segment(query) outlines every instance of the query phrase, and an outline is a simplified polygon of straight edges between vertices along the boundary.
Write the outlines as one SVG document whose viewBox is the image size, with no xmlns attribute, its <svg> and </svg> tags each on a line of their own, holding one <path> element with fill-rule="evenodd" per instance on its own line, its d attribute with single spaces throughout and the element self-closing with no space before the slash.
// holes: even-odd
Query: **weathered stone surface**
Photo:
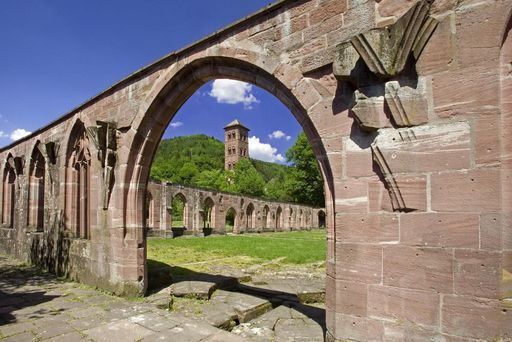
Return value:
<svg viewBox="0 0 512 342">
<path fill-rule="evenodd" d="M 367 285 L 363 283 L 331 279 L 335 284 L 335 291 L 337 300 L 335 304 L 336 312 L 343 313 L 359 316 L 366 316 L 368 303 L 367 298 Z"/>
<path fill-rule="evenodd" d="M 391 127 L 391 123 L 384 110 L 384 96 L 375 96 L 367 95 L 357 89 L 354 94 L 355 104 L 351 109 L 355 118 L 362 129 L 370 131 L 386 127 Z"/>
<path fill-rule="evenodd" d="M 217 283 L 202 281 L 181 281 L 171 285 L 169 291 L 170 291 L 170 295 L 178 297 L 196 298 L 205 300 L 210 299 L 210 297 L 217 287 Z"/>
<path fill-rule="evenodd" d="M 500 303 L 496 300 L 458 296 L 444 296 L 442 308 L 442 323 L 441 321 L 442 332 L 453 335 L 477 339 L 495 339 L 512 335 L 512 320 L 510 310 L 500 308 Z"/>
<path fill-rule="evenodd" d="M 336 243 L 336 251 L 337 265 L 336 274 L 340 279 L 350 281 L 357 281 L 365 283 L 380 283 L 382 279 L 382 266 L 381 262 L 382 258 L 382 247 L 378 246 L 361 244 L 356 244 Z"/>
<path fill-rule="evenodd" d="M 436 247 L 448 247 L 475 248 L 479 248 L 480 222 L 478 215 L 472 214 L 461 214 L 455 213 L 451 214 L 433 213 L 422 213 L 420 214 L 412 214 L 402 215 L 400 219 L 400 243 L 410 245 Z"/>
<path fill-rule="evenodd" d="M 410 290 L 378 285 L 370 285 L 368 289 L 368 314 L 373 317 L 380 317 L 400 321 L 408 321 L 417 324 L 429 326 L 437 326 L 439 322 L 439 294 L 432 292 Z"/>
<path fill-rule="evenodd" d="M 468 123 L 457 123 L 441 125 L 430 125 L 396 130 L 390 129 L 380 130 L 373 144 L 378 148 L 391 173 L 418 172 L 423 172 L 449 170 L 466 169 L 470 166 L 470 155 L 471 151 L 470 138 L 470 127 Z"/>
<path fill-rule="evenodd" d="M 499 171 L 495 169 L 482 169 L 480 170 L 432 174 L 431 181 L 431 190 L 432 210 L 443 212 L 497 212 L 500 208 L 499 197 L 495 195 L 499 192 Z M 457 188 L 457 192 L 452 190 Z"/>
<path fill-rule="evenodd" d="M 397 245 L 395 246 L 386 246 L 383 250 L 383 284 L 403 288 L 436 291 L 444 293 L 453 293 L 453 256 L 451 251 L 440 248 L 430 248 L 410 247 Z"/>
<path fill-rule="evenodd" d="M 399 236 L 398 217 L 397 215 L 366 214 L 336 214 L 336 225 L 337 229 L 336 234 L 336 240 L 346 243 L 378 243 L 398 241 Z"/>
<path fill-rule="evenodd" d="M 500 253 L 496 252 L 472 250 L 455 250 L 454 258 L 455 262 L 454 281 L 454 289 L 456 294 L 478 297 L 493 298 L 500 298 L 500 286 L 502 274 L 502 257 Z"/>
<path fill-rule="evenodd" d="M 371 212 L 380 211 L 426 211 L 427 207 L 426 179 L 422 177 L 393 176 L 392 174 L 388 174 L 385 178 L 386 184 L 379 180 L 371 181 L 368 186 L 369 204 L 369 209 Z"/>
<path fill-rule="evenodd" d="M 213 304 L 220 303 L 224 303 L 230 305 L 234 310 L 238 317 L 239 322 L 244 323 L 270 310 L 272 306 L 268 300 L 259 298 L 245 294 L 234 292 L 229 292 L 221 290 L 217 290 L 211 300 Z"/>
<path fill-rule="evenodd" d="M 419 89 L 415 89 L 409 86 L 400 86 L 399 81 L 390 81 L 385 84 L 385 100 L 395 124 L 399 126 L 415 126 L 428 122 L 428 106 L 425 94 L 424 85 Z"/>
</svg>

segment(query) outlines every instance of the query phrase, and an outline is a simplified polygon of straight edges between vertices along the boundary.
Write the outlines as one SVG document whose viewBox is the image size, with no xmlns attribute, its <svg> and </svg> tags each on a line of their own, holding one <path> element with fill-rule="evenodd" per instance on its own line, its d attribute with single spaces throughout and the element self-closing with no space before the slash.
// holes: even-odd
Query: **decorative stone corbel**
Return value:
<svg viewBox="0 0 512 342">
<path fill-rule="evenodd" d="M 364 130 L 375 130 L 381 128 L 388 127 L 388 122 L 382 114 L 386 104 L 395 125 L 400 127 L 417 125 L 427 122 L 428 103 L 426 99 L 425 87 L 421 83 L 413 69 L 416 62 L 437 25 L 438 21 L 429 16 L 429 4 L 424 0 L 417 3 L 393 25 L 360 34 L 339 45 L 333 67 L 334 73 L 338 80 L 349 84 L 356 89 L 354 96 L 352 111 L 357 121 Z M 366 88 L 381 88 L 381 92 L 370 95 L 360 96 Z M 376 107 L 382 105 L 381 109 Z"/>
<path fill-rule="evenodd" d="M 103 188 L 102 204 L 104 209 L 108 209 L 110 197 L 114 183 L 114 170 L 117 158 L 116 153 L 117 148 L 116 131 L 117 125 L 112 122 L 107 122 L 97 121 L 97 126 L 86 127 L 87 134 L 95 146 L 98 154 L 98 160 L 100 161 L 103 172 L 102 176 Z"/>
<path fill-rule="evenodd" d="M 383 79 L 388 79 L 398 74 L 403 71 L 411 54 L 417 60 L 431 35 L 437 26 L 438 21 L 429 16 L 429 5 L 424 1 L 420 1 L 414 5 L 411 9 L 394 24 L 388 27 L 380 29 L 375 29 L 365 33 L 360 34 L 352 38 L 350 42 L 369 68 L 369 70 Z"/>
<path fill-rule="evenodd" d="M 385 100 L 395 124 L 400 127 L 409 126 L 413 126 L 425 123 L 428 121 L 428 104 L 425 94 L 419 90 L 408 86 L 401 87 L 398 81 L 390 81 L 385 84 Z"/>
<path fill-rule="evenodd" d="M 369 131 L 384 127 L 392 127 L 389 119 L 384 111 L 384 96 L 373 96 L 367 95 L 359 90 L 355 90 L 354 95 L 354 105 L 351 110 L 360 127 L 364 130 Z"/>
</svg>

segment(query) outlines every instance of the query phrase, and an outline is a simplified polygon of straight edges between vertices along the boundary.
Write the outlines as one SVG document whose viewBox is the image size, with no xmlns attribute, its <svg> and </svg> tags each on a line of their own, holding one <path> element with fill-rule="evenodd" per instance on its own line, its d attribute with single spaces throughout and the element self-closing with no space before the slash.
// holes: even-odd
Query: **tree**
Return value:
<svg viewBox="0 0 512 342">
<path fill-rule="evenodd" d="M 265 183 L 263 178 L 259 172 L 257 171 L 249 159 L 240 159 L 236 164 L 234 169 L 233 178 L 233 188 L 235 192 L 247 195 L 256 196 L 262 196 L 264 192 Z"/>
<path fill-rule="evenodd" d="M 299 135 L 294 145 L 287 151 L 286 155 L 287 159 L 293 166 L 286 178 L 285 187 L 287 194 L 291 197 L 292 201 L 321 207 L 325 206 L 324 202 L 323 181 L 318 164 L 310 144 L 305 134 L 302 131 Z"/>
<path fill-rule="evenodd" d="M 219 190 L 223 190 L 227 188 L 227 181 L 225 172 L 222 170 L 203 170 L 196 176 L 195 180 L 195 184 L 198 186 L 211 189 Z"/>
</svg>

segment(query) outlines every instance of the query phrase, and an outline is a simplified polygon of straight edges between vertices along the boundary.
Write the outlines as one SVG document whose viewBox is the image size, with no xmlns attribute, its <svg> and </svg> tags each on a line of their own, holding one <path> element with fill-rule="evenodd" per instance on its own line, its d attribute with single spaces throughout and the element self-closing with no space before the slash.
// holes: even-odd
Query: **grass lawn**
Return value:
<svg viewBox="0 0 512 342">
<path fill-rule="evenodd" d="M 204 265 L 211 262 L 243 267 L 277 260 L 282 266 L 295 264 L 299 265 L 325 262 L 326 256 L 326 233 L 324 229 L 314 231 L 305 231 L 255 234 L 232 235 L 170 239 L 148 239 L 148 253 L 147 251 L 149 267 L 158 262 L 174 266 L 185 266 L 196 271 L 204 271 Z"/>
</svg>

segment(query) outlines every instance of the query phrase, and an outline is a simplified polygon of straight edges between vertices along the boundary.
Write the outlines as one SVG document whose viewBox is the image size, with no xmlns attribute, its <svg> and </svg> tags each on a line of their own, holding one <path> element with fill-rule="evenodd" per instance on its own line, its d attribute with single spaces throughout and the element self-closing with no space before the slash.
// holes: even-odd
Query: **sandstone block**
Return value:
<svg viewBox="0 0 512 342">
<path fill-rule="evenodd" d="M 371 176 L 375 175 L 374 168 L 372 153 L 370 148 L 365 146 L 361 147 L 355 142 L 351 139 L 345 140 L 346 162 L 345 161 L 346 169 L 346 173 L 348 177 L 358 177 Z"/>
<path fill-rule="evenodd" d="M 341 241 L 345 243 L 349 242 L 356 243 L 377 243 L 398 241 L 399 236 L 398 221 L 398 216 L 390 214 L 336 214 L 336 240 Z"/>
<path fill-rule="evenodd" d="M 380 283 L 382 279 L 382 247 L 374 245 L 348 244 L 336 243 L 336 264 L 337 262 L 336 274 L 337 278 L 344 280 L 367 283 Z"/>
<path fill-rule="evenodd" d="M 427 202 L 426 187 L 426 177 L 417 177 L 397 176 L 392 178 L 391 184 L 384 184 L 380 181 L 371 181 L 368 186 L 369 204 L 369 209 L 371 212 L 378 211 L 392 211 L 403 210 L 426 211 Z"/>
<path fill-rule="evenodd" d="M 400 220 L 400 243 L 410 245 L 436 247 L 452 247 L 475 248 L 479 248 L 479 216 L 474 214 L 462 214 L 422 213 L 414 214 L 409 214 L 401 215 Z"/>
<path fill-rule="evenodd" d="M 499 116 L 495 115 L 481 115 L 474 121 L 474 133 L 475 141 L 474 145 L 475 151 L 475 162 L 478 164 L 486 164 L 498 162 L 500 155 L 500 137 L 497 133 L 500 129 L 500 123 Z"/>
<path fill-rule="evenodd" d="M 502 220 L 502 216 L 498 214 L 484 214 L 480 216 L 480 249 L 489 250 L 499 250 L 503 240 L 502 235 L 502 231 L 503 225 Z M 502 247 L 506 248 L 505 246 Z"/>
<path fill-rule="evenodd" d="M 495 298 L 500 298 L 500 287 L 502 268 L 501 261 L 501 254 L 497 252 L 482 251 L 474 250 L 455 250 L 454 258 L 455 262 L 454 283 L 455 294 L 474 296 L 476 297 Z"/>
<path fill-rule="evenodd" d="M 471 147 L 470 142 L 470 126 L 466 123 L 461 122 L 442 125 L 430 125 L 397 130 L 393 129 L 388 129 L 380 130 L 373 144 L 378 148 L 391 173 L 422 172 L 437 171 L 455 169 L 464 169 L 469 168 Z"/>
<path fill-rule="evenodd" d="M 436 113 L 439 117 L 462 116 L 477 114 L 487 111 L 491 105 L 496 108 L 499 104 L 499 77 L 497 68 L 493 69 L 483 66 L 473 66 L 460 70 L 456 70 L 435 74 L 432 81 L 433 89 L 434 108 Z M 471 95 L 473 94 L 480 94 L 476 97 Z M 457 83 L 457 87 L 452 86 Z"/>
<path fill-rule="evenodd" d="M 416 89 L 406 85 L 405 86 L 401 86 L 398 81 L 390 81 L 385 84 L 385 100 L 395 124 L 399 126 L 415 126 L 428 122 L 428 106 L 424 86 L 420 86 Z"/>
<path fill-rule="evenodd" d="M 438 325 L 439 319 L 439 296 L 437 293 L 397 288 L 379 285 L 369 285 L 368 296 L 368 315 L 372 317 L 378 317 L 401 321 L 408 321 L 417 324 L 429 326 L 434 326 Z"/>
<path fill-rule="evenodd" d="M 445 293 L 453 293 L 453 257 L 451 251 L 440 248 L 427 248 L 411 247 L 398 245 L 384 246 L 383 261 L 383 284 L 387 285 L 404 288 L 435 291 Z"/>
<path fill-rule="evenodd" d="M 500 201 L 499 197 L 500 189 L 500 181 L 499 170 L 493 169 L 483 169 L 464 172 L 451 172 L 439 174 L 433 174 L 431 180 L 431 190 L 432 210 L 443 212 L 452 212 L 456 211 L 461 212 L 497 212 L 500 208 Z"/>
<path fill-rule="evenodd" d="M 437 28 L 432 35 L 422 54 L 417 62 L 416 67 L 420 75 L 426 75 L 438 73 L 449 70 L 450 66 L 453 61 L 453 52 L 455 48 L 454 36 L 451 25 L 452 16 L 448 16 L 441 20 Z M 440 1 L 436 1 L 434 5 L 438 3 Z"/>
<path fill-rule="evenodd" d="M 364 93 L 358 90 L 356 90 L 354 94 L 355 98 L 355 104 L 351 109 L 352 112 L 356 120 L 362 129 L 370 131 L 386 127 L 391 127 L 391 123 L 384 110 L 384 96 L 368 96 Z"/>
<path fill-rule="evenodd" d="M 363 317 L 359 317 L 336 313 L 335 318 L 336 327 L 333 331 L 334 333 L 334 337 L 340 340 L 346 340 L 348 339 L 358 341 L 381 341 L 384 334 L 384 326 L 382 321 Z"/>
<path fill-rule="evenodd" d="M 360 180 L 348 180 L 346 181 L 336 181 L 334 186 L 336 198 L 335 202 L 336 212 L 367 212 L 367 203 L 368 199 L 367 194 L 367 185 L 366 181 Z"/>
<path fill-rule="evenodd" d="M 353 282 L 340 280 L 336 280 L 336 296 L 335 294 L 336 301 L 335 306 L 336 312 L 358 316 L 366 316 L 367 312 L 367 285 L 363 283 Z"/>
<path fill-rule="evenodd" d="M 512 316 L 510 310 L 502 309 L 499 301 L 497 300 L 450 295 L 443 298 L 442 311 L 442 319 L 441 326 L 442 332 L 453 335 L 486 340 L 492 340 L 504 335 L 512 333 Z"/>
</svg>

